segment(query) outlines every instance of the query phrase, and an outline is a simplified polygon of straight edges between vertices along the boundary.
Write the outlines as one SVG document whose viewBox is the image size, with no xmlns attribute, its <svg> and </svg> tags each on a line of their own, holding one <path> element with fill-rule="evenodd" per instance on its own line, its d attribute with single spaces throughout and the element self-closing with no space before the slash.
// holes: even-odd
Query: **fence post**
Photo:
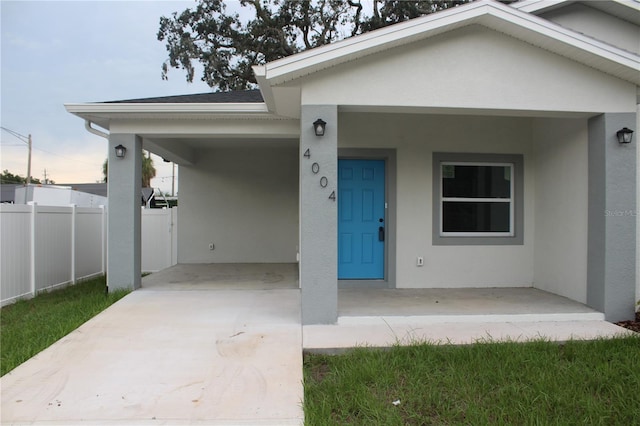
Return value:
<svg viewBox="0 0 640 426">
<path fill-rule="evenodd" d="M 106 220 L 105 216 L 106 210 L 104 205 L 100 205 L 99 207 L 101 210 L 101 272 L 103 276 L 105 274 L 106 258 L 106 252 L 105 248 L 106 244 L 105 240 L 106 236 L 106 225 L 105 227 Z"/>
<path fill-rule="evenodd" d="M 71 204 L 71 265 L 71 281 L 72 285 L 76 284 L 76 223 L 77 225 L 76 218 L 77 211 L 76 208 L 76 204 Z"/>
<path fill-rule="evenodd" d="M 169 266 L 173 266 L 173 265 L 177 264 L 177 231 L 178 233 L 177 224 L 177 212 L 178 206 L 170 208 L 171 220 L 171 262 Z"/>
<path fill-rule="evenodd" d="M 30 247 L 30 291 L 33 298 L 36 294 L 36 264 L 35 260 L 36 244 L 36 224 L 37 206 L 37 202 L 32 201 L 27 203 L 32 206 L 31 215 L 31 224 Z"/>
</svg>

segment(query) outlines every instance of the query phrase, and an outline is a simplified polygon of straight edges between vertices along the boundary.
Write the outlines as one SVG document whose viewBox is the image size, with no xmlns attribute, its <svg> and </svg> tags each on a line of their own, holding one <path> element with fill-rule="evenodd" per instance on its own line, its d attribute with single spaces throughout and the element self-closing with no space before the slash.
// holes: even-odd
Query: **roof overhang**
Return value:
<svg viewBox="0 0 640 426">
<path fill-rule="evenodd" d="M 590 7 L 600 10 L 624 20 L 640 25 L 640 2 L 632 0 L 585 1 L 574 0 L 524 0 L 511 4 L 510 6 L 519 10 L 536 15 L 561 8 L 576 3 L 582 3 Z"/>
<path fill-rule="evenodd" d="M 269 104 L 270 86 L 276 86 L 334 66 L 366 56 L 435 36 L 439 34 L 469 25 L 478 24 L 571 59 L 640 86 L 640 58 L 634 54 L 564 28 L 553 23 L 528 13 L 492 0 L 481 0 L 387 27 L 271 62 L 254 69 L 264 97 Z"/>
<path fill-rule="evenodd" d="M 216 119 L 223 118 L 246 119 L 278 119 L 268 109 L 266 103 L 127 103 L 70 103 L 64 105 L 67 111 L 79 117 L 89 121 L 109 131 L 112 120 L 137 120 L 154 119 L 158 120 L 201 119 Z"/>
</svg>

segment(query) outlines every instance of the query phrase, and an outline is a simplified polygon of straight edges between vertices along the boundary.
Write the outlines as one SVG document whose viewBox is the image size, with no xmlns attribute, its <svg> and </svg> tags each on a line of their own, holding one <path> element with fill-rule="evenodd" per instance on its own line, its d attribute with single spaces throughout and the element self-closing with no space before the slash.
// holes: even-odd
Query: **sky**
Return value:
<svg viewBox="0 0 640 426">
<path fill-rule="evenodd" d="M 46 169 L 47 178 L 59 183 L 91 183 L 103 180 L 102 165 L 107 155 L 107 140 L 86 131 L 83 120 L 65 111 L 64 104 L 209 92 L 210 88 L 200 80 L 188 84 L 182 70 L 170 70 L 168 82 L 161 79 L 161 66 L 166 58 L 165 45 L 156 38 L 160 17 L 194 6 L 196 1 L 139 0 L 135 1 L 14 1 L 0 0 L 0 101 L 1 125 L 24 136 L 31 134 L 33 143 L 31 176 L 43 180 Z M 0 169 L 26 177 L 28 150 L 26 144 L 3 129 L 0 133 Z M 172 166 L 153 156 L 157 177 L 152 180 L 152 186 L 170 193 L 172 180 Z M 176 171 L 176 193 L 178 181 Z"/>
</svg>

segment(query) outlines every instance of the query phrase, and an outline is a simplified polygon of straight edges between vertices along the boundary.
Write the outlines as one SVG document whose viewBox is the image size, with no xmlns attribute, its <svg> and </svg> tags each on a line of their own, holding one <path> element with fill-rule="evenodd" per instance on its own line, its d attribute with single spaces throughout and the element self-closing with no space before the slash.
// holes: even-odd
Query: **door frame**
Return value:
<svg viewBox="0 0 640 426">
<path fill-rule="evenodd" d="M 371 149 L 349 148 L 338 148 L 338 160 L 383 160 L 385 164 L 385 200 L 386 204 L 385 215 L 385 231 L 384 264 L 384 278 L 379 280 L 360 280 L 338 279 L 338 288 L 396 288 L 396 204 L 397 197 L 396 190 L 396 149 Z"/>
</svg>

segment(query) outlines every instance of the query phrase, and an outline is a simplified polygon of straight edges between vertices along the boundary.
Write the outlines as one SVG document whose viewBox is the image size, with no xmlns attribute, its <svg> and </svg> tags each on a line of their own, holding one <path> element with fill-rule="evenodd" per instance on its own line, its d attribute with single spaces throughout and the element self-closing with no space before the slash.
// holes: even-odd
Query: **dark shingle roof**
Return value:
<svg viewBox="0 0 640 426">
<path fill-rule="evenodd" d="M 264 101 L 259 90 L 255 89 L 254 90 L 206 93 L 186 95 L 146 98 L 125 100 L 111 101 L 104 103 L 261 103 Z"/>
<path fill-rule="evenodd" d="M 74 190 L 87 193 L 93 194 L 95 195 L 107 197 L 107 183 L 98 182 L 100 183 L 77 183 L 55 184 L 61 186 L 66 186 L 70 187 Z"/>
</svg>

